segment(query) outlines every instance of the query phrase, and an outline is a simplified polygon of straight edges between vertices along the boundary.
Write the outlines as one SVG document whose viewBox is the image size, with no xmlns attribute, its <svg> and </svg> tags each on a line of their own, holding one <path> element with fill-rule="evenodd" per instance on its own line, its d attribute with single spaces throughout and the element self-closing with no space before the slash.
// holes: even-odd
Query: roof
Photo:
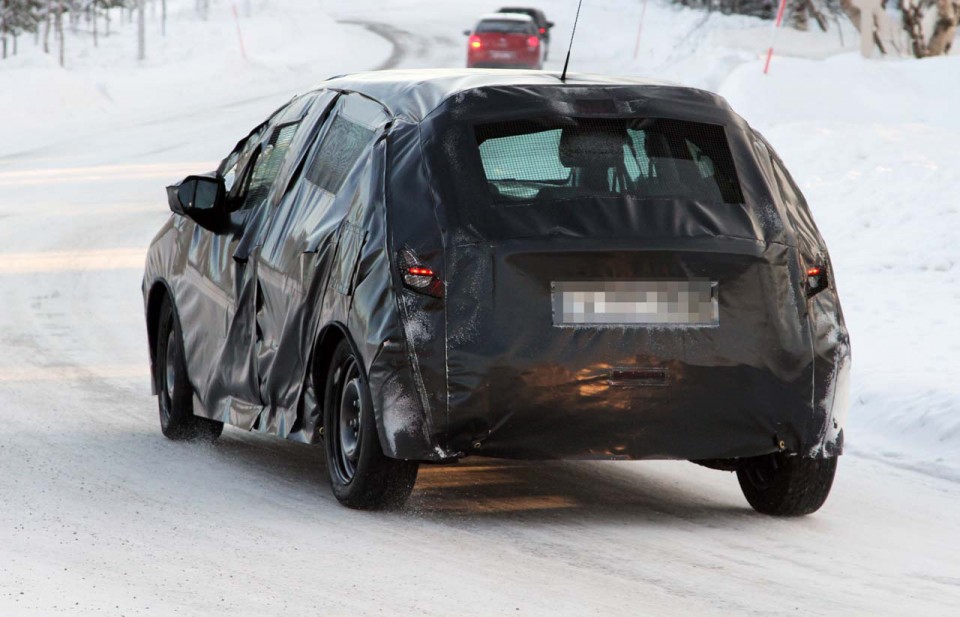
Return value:
<svg viewBox="0 0 960 617">
<path fill-rule="evenodd" d="M 499 12 L 495 13 L 490 13 L 479 16 L 479 21 L 493 20 L 506 21 L 515 21 L 532 22 L 533 20 L 531 16 L 523 13 Z"/>
<path fill-rule="evenodd" d="M 478 69 L 407 69 L 363 72 L 335 77 L 323 83 L 321 87 L 358 92 L 379 101 L 396 116 L 406 116 L 416 120 L 422 119 L 446 100 L 462 92 L 486 87 L 537 86 L 564 88 L 580 86 L 663 86 L 684 87 L 667 81 L 573 73 L 568 73 L 565 82 L 559 81 L 559 72 L 530 70 Z"/>
</svg>

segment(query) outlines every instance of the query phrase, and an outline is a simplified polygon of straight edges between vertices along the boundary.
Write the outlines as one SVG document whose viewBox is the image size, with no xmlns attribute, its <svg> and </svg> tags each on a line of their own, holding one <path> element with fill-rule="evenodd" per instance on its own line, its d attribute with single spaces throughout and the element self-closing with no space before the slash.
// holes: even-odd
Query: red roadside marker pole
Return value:
<svg viewBox="0 0 960 617">
<path fill-rule="evenodd" d="M 647 5 L 647 0 L 643 0 L 642 10 L 638 27 L 634 55 L 634 61 L 638 58 L 640 47 L 641 34 L 643 27 Z"/>
<path fill-rule="evenodd" d="M 245 49 L 237 11 L 236 4 L 231 5 L 233 15 L 235 20 L 236 27 L 241 55 L 244 60 L 246 59 Z"/>
<path fill-rule="evenodd" d="M 763 71 L 764 75 L 768 73 L 769 68 L 772 58 L 774 45 L 776 41 L 777 34 L 781 25 L 786 5 L 786 0 L 780 0 L 780 3 L 774 24 L 770 42 Z"/>
</svg>

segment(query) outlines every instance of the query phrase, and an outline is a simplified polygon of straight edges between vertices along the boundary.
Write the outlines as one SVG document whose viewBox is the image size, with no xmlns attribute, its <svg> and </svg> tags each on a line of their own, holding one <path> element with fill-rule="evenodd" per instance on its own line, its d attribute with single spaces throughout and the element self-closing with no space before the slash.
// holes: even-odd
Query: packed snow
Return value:
<svg viewBox="0 0 960 617">
<path fill-rule="evenodd" d="M 520 464 L 486 460 L 424 469 L 406 512 L 363 514 L 339 507 L 327 487 L 322 450 L 229 428 L 216 446 L 171 443 L 161 437 L 150 387 L 139 285 L 146 245 L 168 215 L 163 187 L 187 173 L 210 170 L 244 133 L 292 95 L 336 74 L 376 67 L 462 66 L 465 56 L 464 30 L 496 5 L 473 1 L 440 3 L 421 0 L 286 1 L 237 3 L 214 1 L 207 21 L 195 17 L 193 0 L 172 0 L 165 38 L 148 18 L 147 61 L 136 62 L 135 25 L 120 22 L 95 50 L 84 32 L 68 33 L 66 70 L 23 37 L 19 55 L 0 64 L 0 324 L 0 616 L 329 614 L 444 615 L 654 614 L 955 615 L 960 609 L 960 385 L 954 377 L 960 360 L 960 331 L 953 316 L 960 301 L 960 174 L 955 172 L 960 134 L 960 58 L 860 58 L 855 32 L 782 32 L 769 75 L 761 73 L 770 23 L 751 18 L 701 13 L 657 1 L 585 0 L 570 70 L 652 76 L 717 91 L 773 144 L 803 189 L 830 250 L 854 351 L 846 447 L 832 495 L 821 512 L 801 520 L 775 520 L 753 514 L 731 475 L 680 462 Z M 577 1 L 545 0 L 538 3 L 556 23 L 547 69 L 560 69 Z"/>
</svg>

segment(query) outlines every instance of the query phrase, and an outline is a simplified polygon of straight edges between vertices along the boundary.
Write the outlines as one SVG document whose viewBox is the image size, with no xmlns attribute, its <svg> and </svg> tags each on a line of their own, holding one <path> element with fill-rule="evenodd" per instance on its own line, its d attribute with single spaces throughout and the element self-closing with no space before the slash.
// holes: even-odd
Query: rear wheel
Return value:
<svg viewBox="0 0 960 617">
<path fill-rule="evenodd" d="M 838 457 L 824 458 L 808 458 L 777 453 L 743 460 L 737 470 L 737 476 L 744 495 L 752 507 L 760 513 L 778 516 L 800 516 L 814 513 L 824 504 L 830 492 L 836 471 Z"/>
<path fill-rule="evenodd" d="M 193 391 L 188 378 L 181 329 L 170 298 L 165 297 L 160 310 L 156 350 L 154 362 L 161 430 L 166 437 L 173 440 L 200 440 L 213 441 L 219 437 L 223 429 L 223 423 L 205 418 L 194 416 L 193 411 Z"/>
<path fill-rule="evenodd" d="M 324 444 L 333 493 L 342 504 L 354 509 L 383 509 L 399 507 L 406 501 L 413 489 L 418 471 L 418 462 L 388 458 L 383 452 L 379 439 L 371 396 L 361 365 L 347 341 L 343 339 L 334 351 L 325 383 L 323 412 Z"/>
</svg>

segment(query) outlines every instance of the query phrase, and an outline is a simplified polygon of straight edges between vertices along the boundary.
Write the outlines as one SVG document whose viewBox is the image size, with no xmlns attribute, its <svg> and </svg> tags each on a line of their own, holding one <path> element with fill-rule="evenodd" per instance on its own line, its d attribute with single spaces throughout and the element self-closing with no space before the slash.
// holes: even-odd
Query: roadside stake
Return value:
<svg viewBox="0 0 960 617">
<path fill-rule="evenodd" d="M 237 9 L 235 4 L 231 5 L 233 16 L 234 16 L 239 43 L 241 55 L 244 60 L 246 59 L 245 49 L 240 26 L 239 21 Z"/>
<path fill-rule="evenodd" d="M 785 10 L 786 0 L 781 0 L 773 27 L 771 38 L 763 71 L 764 75 L 768 73 L 769 67 L 771 61 L 776 40 Z"/>
<path fill-rule="evenodd" d="M 638 58 L 640 47 L 641 34 L 643 27 L 647 5 L 647 0 L 643 0 L 642 8 L 637 34 L 634 55 L 634 61 Z"/>
</svg>

